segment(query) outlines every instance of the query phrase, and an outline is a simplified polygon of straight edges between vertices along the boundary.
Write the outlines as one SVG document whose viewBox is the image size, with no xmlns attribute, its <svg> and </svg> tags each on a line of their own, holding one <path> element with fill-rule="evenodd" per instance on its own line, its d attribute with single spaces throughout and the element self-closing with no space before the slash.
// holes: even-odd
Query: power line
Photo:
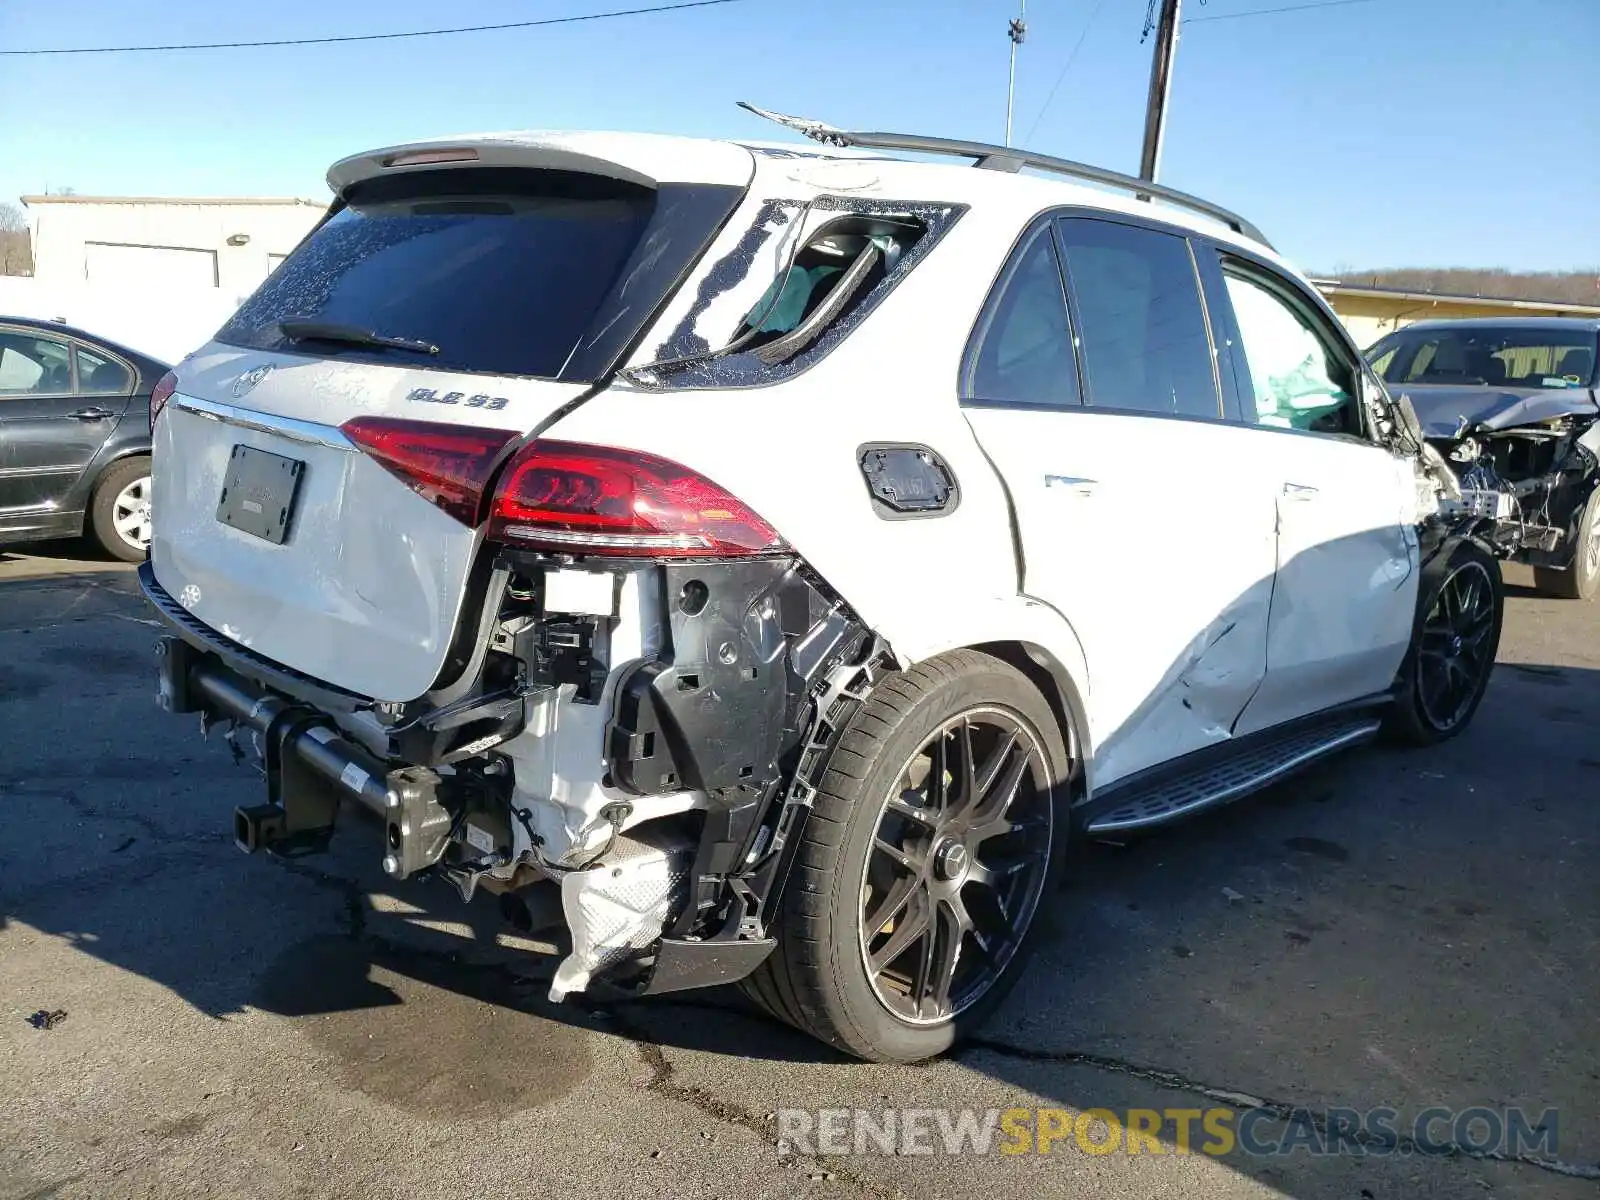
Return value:
<svg viewBox="0 0 1600 1200">
<path fill-rule="evenodd" d="M 1098 0 L 1078 40 L 1070 52 L 1052 86 L 1043 105 L 1036 116 L 1024 140 L 1029 142 L 1053 100 L 1059 88 L 1089 33 L 1106 0 Z"/>
<path fill-rule="evenodd" d="M 1200 16 L 1185 19 L 1182 23 L 1186 24 L 1279 14 L 1333 7 L 1376 2 L 1376 0 L 1316 0 L 1316 2 L 1273 8 Z"/>
<path fill-rule="evenodd" d="M 681 2 L 637 8 L 496 24 L 369 34 L 232 42 L 62 48 L 0 49 L 0 56 L 31 56 L 163 52 L 299 46 L 379 41 L 543 27 L 699 8 L 741 2 L 745 0 L 681 0 Z"/>
</svg>

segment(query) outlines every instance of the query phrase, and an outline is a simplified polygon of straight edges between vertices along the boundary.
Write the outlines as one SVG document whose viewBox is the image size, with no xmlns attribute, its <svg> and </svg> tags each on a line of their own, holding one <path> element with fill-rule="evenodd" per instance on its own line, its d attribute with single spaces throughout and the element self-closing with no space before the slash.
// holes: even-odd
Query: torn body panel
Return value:
<svg viewBox="0 0 1600 1200">
<path fill-rule="evenodd" d="M 749 943 L 704 966 L 722 978 L 759 962 L 758 946 L 767 942 L 761 912 L 779 876 L 771 867 L 797 815 L 784 803 L 815 719 L 811 695 L 831 672 L 860 656 L 866 631 L 845 605 L 793 557 L 676 564 L 592 563 L 582 567 L 537 554 L 506 553 L 497 568 L 509 575 L 485 667 L 509 675 L 522 698 L 523 720 L 517 732 L 491 748 L 504 805 L 495 823 L 462 817 L 437 865 L 469 894 L 480 879 L 502 892 L 555 879 L 560 887 L 574 947 L 557 975 L 553 996 L 584 989 L 593 978 L 630 991 L 650 987 L 660 938 Z M 673 987 L 695 986 L 700 951 L 672 955 Z"/>
<path fill-rule="evenodd" d="M 1586 509 L 1600 482 L 1600 407 L 1591 388 L 1501 389 L 1426 386 L 1409 388 L 1406 394 L 1433 449 L 1453 473 L 1460 490 L 1459 507 L 1482 522 L 1484 539 L 1503 557 L 1540 567 L 1568 570 L 1587 548 L 1580 544 Z"/>
</svg>

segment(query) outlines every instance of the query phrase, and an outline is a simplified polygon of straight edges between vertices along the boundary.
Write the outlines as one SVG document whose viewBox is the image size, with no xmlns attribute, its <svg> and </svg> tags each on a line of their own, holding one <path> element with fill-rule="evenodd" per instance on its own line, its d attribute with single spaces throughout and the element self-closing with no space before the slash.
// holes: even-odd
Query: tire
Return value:
<svg viewBox="0 0 1600 1200">
<path fill-rule="evenodd" d="M 1566 569 L 1534 568 L 1534 579 L 1537 590 L 1550 597 L 1588 601 L 1600 591 L 1600 491 L 1596 491 L 1587 503 L 1579 525 L 1573 564 Z"/>
<path fill-rule="evenodd" d="M 118 461 L 105 471 L 95 486 L 90 508 L 90 527 L 96 542 L 110 555 L 124 562 L 142 562 L 146 557 L 149 531 L 150 458 L 135 457 Z M 132 526 L 143 534 L 142 540 L 126 536 L 119 528 L 130 529 L 130 519 L 139 517 L 138 505 L 142 505 L 143 519 Z M 130 499 L 135 506 L 130 510 Z"/>
<path fill-rule="evenodd" d="M 1071 764 L 1056 717 L 1033 683 L 1009 665 L 976 651 L 958 651 L 936 657 L 882 681 L 846 726 L 821 778 L 774 925 L 779 945 L 743 988 L 771 1014 L 854 1056 L 875 1061 L 913 1062 L 936 1056 L 979 1025 L 1019 977 L 1060 879 L 1068 832 Z M 868 970 L 869 951 L 880 969 Z M 953 969 L 928 971 L 928 962 Z"/>
<path fill-rule="evenodd" d="M 1423 570 L 1413 641 L 1397 681 L 1396 700 L 1385 722 L 1385 732 L 1394 740 L 1419 746 L 1436 744 L 1460 734 L 1470 723 L 1485 693 L 1497 651 L 1503 622 L 1504 598 L 1499 562 L 1477 541 L 1464 540 L 1435 556 Z"/>
</svg>

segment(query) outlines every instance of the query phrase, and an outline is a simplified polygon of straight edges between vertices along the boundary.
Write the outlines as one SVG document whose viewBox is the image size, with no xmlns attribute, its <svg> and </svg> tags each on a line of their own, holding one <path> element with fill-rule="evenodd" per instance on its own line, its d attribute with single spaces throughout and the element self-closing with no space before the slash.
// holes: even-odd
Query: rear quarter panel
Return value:
<svg viewBox="0 0 1600 1200">
<path fill-rule="evenodd" d="M 952 648 L 996 639 L 1039 644 L 1065 667 L 1081 695 L 1087 692 L 1081 652 L 1069 626 L 1054 610 L 1018 595 L 1019 570 L 1009 502 L 1000 478 L 980 448 L 957 401 L 962 350 L 995 275 L 1030 213 L 987 214 L 974 209 L 961 218 L 938 245 L 834 351 L 800 375 L 769 386 L 710 390 L 645 390 L 621 380 L 557 422 L 550 436 L 648 451 L 676 460 L 714 480 L 759 512 L 906 661 L 917 661 Z M 935 450 L 956 475 L 961 498 L 954 510 L 936 517 L 888 520 L 876 512 L 859 466 L 860 448 L 871 442 L 916 442 Z"/>
</svg>

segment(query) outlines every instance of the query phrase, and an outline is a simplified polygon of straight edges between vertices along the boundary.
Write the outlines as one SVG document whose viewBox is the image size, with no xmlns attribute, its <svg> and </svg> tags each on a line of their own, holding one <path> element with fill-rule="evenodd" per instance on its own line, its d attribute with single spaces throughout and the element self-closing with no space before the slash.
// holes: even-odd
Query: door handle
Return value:
<svg viewBox="0 0 1600 1200">
<path fill-rule="evenodd" d="M 1050 489 L 1062 489 L 1076 495 L 1085 497 L 1092 496 L 1099 486 L 1098 480 L 1087 478 L 1047 473 L 1044 477 L 1045 488 Z"/>
<path fill-rule="evenodd" d="M 1307 502 L 1316 498 L 1320 491 L 1316 487 L 1288 482 L 1283 484 L 1282 493 L 1285 500 L 1300 502 Z"/>
<path fill-rule="evenodd" d="M 85 421 L 95 421 L 107 419 L 117 415 L 110 410 L 94 407 L 86 407 L 69 412 L 67 416 L 73 419 Z"/>
</svg>

